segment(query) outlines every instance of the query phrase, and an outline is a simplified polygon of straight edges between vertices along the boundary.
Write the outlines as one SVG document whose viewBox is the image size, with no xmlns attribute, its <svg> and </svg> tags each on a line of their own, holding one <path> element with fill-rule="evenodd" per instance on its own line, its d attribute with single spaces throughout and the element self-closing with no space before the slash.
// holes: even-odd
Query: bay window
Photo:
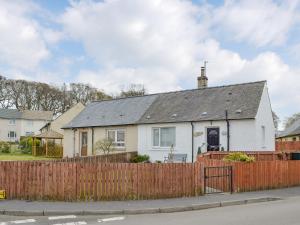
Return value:
<svg viewBox="0 0 300 225">
<path fill-rule="evenodd" d="M 171 147 L 172 145 L 175 146 L 176 138 L 176 131 L 175 127 L 163 127 L 159 128 L 152 128 L 152 143 L 153 147 Z"/>
</svg>

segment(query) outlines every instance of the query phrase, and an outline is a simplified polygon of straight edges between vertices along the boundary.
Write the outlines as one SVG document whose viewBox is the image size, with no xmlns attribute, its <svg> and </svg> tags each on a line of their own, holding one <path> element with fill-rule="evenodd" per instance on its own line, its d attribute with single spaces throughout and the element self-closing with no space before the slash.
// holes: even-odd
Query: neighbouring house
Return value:
<svg viewBox="0 0 300 225">
<path fill-rule="evenodd" d="M 150 95 L 148 96 L 124 98 L 120 99 L 97 101 L 88 104 L 83 111 L 68 124 L 63 127 L 64 131 L 64 156 L 72 157 L 77 155 L 84 156 L 88 155 L 99 154 L 99 152 L 94 152 L 95 148 L 95 143 L 108 138 L 112 140 L 114 145 L 114 152 L 134 151 L 138 151 L 138 132 L 137 123 L 143 115 L 148 107 L 152 104 L 156 97 L 155 95 Z"/>
<path fill-rule="evenodd" d="M 295 141 L 300 141 L 300 119 L 298 120 L 297 120 L 289 127 L 283 131 L 278 134 L 276 138 L 276 141 L 284 142 Z"/>
<path fill-rule="evenodd" d="M 62 127 L 67 124 L 72 120 L 83 110 L 85 106 L 81 103 L 80 102 L 75 105 L 62 114 L 52 121 L 51 121 L 46 124 L 40 129 L 41 133 L 44 133 L 48 131 L 53 131 L 63 135 L 64 133 L 64 129 L 63 131 Z"/>
<path fill-rule="evenodd" d="M 49 111 L 32 111 L 28 110 L 20 111 L 16 109 L 0 109 L 0 141 L 9 141 L 14 142 L 19 141 L 21 136 L 32 136 L 40 133 L 39 129 L 53 119 L 53 112 Z"/>
<path fill-rule="evenodd" d="M 147 154 L 153 162 L 157 160 L 163 161 L 171 150 L 175 153 L 187 154 L 187 161 L 194 161 L 198 152 L 229 150 L 234 151 L 275 151 L 275 130 L 267 86 L 265 81 L 214 87 L 207 87 L 207 77 L 201 75 L 197 89 L 154 94 L 142 96 L 92 102 L 73 120 L 65 126 L 64 152 L 65 156 L 86 155 L 93 155 L 95 142 L 101 139 L 108 138 L 112 140 L 116 150 L 121 151 L 137 151 L 141 154 Z"/>
</svg>

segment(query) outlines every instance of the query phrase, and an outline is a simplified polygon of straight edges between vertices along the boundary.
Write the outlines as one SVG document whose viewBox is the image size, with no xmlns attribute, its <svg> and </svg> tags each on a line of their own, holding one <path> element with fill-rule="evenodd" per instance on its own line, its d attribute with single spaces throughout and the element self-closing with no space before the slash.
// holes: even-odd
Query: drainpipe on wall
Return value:
<svg viewBox="0 0 300 225">
<path fill-rule="evenodd" d="M 92 127 L 92 155 L 94 155 L 94 127 Z"/>
<path fill-rule="evenodd" d="M 77 156 L 76 155 L 75 146 L 75 139 L 76 129 L 73 129 L 73 157 Z"/>
<path fill-rule="evenodd" d="M 227 151 L 231 150 L 230 149 L 230 125 L 228 117 L 228 112 L 229 111 L 225 110 L 225 115 L 227 126 Z"/>
<path fill-rule="evenodd" d="M 192 162 L 194 162 L 194 124 L 195 123 L 191 122 L 192 130 L 192 143 L 191 141 L 192 145 Z"/>
</svg>

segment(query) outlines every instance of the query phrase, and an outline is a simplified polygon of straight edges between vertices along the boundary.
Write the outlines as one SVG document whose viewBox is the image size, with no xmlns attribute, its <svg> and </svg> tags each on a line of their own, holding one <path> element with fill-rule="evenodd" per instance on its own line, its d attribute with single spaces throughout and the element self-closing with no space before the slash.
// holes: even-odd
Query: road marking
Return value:
<svg viewBox="0 0 300 225">
<path fill-rule="evenodd" d="M 116 221 L 120 220 L 124 220 L 126 218 L 124 217 L 114 217 L 110 218 L 98 219 L 98 221 L 99 223 L 104 222 Z"/>
<path fill-rule="evenodd" d="M 36 220 L 34 219 L 27 219 L 25 220 L 20 220 L 12 221 L 9 223 L 16 224 L 31 223 L 36 222 Z"/>
<path fill-rule="evenodd" d="M 0 225 L 8 225 L 8 223 L 6 222 L 1 222 Z"/>
<path fill-rule="evenodd" d="M 48 217 L 49 220 L 53 220 L 68 219 L 72 219 L 77 218 L 76 215 L 66 215 L 64 216 L 58 216 Z"/>
<path fill-rule="evenodd" d="M 58 224 L 52 224 L 55 225 L 84 225 L 88 224 L 84 221 L 81 221 L 77 222 L 70 222 Z"/>
</svg>

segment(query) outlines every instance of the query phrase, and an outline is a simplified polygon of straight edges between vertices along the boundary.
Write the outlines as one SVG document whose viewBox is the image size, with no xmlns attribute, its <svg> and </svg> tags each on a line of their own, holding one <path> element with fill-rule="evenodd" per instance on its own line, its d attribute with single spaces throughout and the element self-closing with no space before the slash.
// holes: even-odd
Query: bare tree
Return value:
<svg viewBox="0 0 300 225">
<path fill-rule="evenodd" d="M 274 124 L 276 130 L 278 130 L 279 122 L 280 124 L 280 119 L 274 111 L 272 111 L 272 113 Z"/>
<path fill-rule="evenodd" d="M 113 148 L 113 144 L 112 140 L 105 138 L 107 139 L 104 139 L 100 140 L 95 143 L 95 147 L 94 147 L 96 152 L 99 151 L 105 153 L 103 154 L 108 155 L 114 150 Z"/>
<path fill-rule="evenodd" d="M 285 124 L 285 129 L 289 127 L 296 121 L 300 119 L 300 113 L 296 113 L 291 116 L 285 119 L 284 126 Z"/>
<path fill-rule="evenodd" d="M 146 94 L 146 90 L 144 86 L 145 85 L 139 84 L 133 84 L 129 85 L 126 89 L 123 89 L 118 97 L 127 97 L 138 96 L 142 96 Z"/>
</svg>

